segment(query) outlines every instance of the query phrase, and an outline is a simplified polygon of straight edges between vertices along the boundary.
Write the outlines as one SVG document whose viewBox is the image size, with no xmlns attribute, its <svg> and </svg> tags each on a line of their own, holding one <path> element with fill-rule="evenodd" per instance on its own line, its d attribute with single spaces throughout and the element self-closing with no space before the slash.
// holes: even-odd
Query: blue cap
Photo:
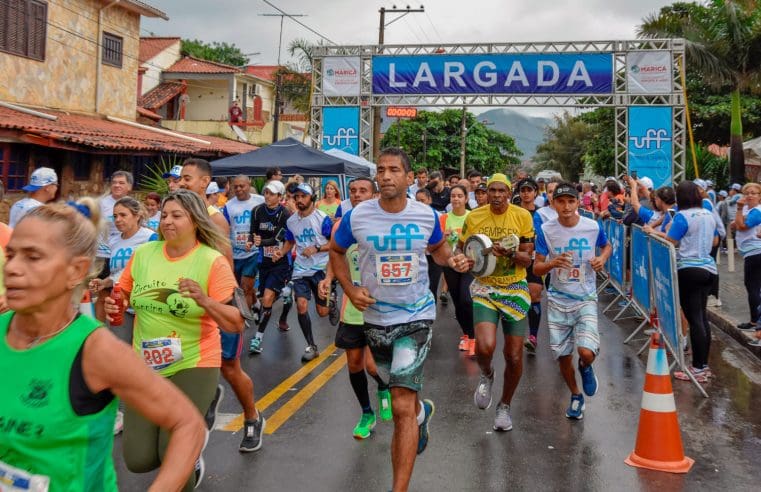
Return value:
<svg viewBox="0 0 761 492">
<path fill-rule="evenodd" d="M 46 186 L 58 183 L 58 178 L 56 173 L 53 169 L 45 167 L 41 167 L 32 172 L 29 184 L 22 188 L 24 191 L 31 192 L 37 191 Z"/>
<path fill-rule="evenodd" d="M 182 167 L 181 165 L 174 165 L 169 172 L 163 174 L 162 176 L 165 180 L 166 179 L 170 177 L 176 178 L 180 178 L 181 177 Z"/>
<path fill-rule="evenodd" d="M 294 194 L 298 192 L 300 192 L 307 195 L 314 195 L 314 191 L 312 187 L 309 184 L 305 183 L 300 183 L 296 188 L 294 192 Z"/>
</svg>

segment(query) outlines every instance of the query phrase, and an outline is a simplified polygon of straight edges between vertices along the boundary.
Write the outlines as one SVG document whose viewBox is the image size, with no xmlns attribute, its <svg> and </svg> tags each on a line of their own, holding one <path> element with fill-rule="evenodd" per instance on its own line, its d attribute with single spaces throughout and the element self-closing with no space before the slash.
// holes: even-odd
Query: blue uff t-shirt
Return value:
<svg viewBox="0 0 761 492">
<path fill-rule="evenodd" d="M 677 252 L 677 268 L 702 268 L 712 273 L 717 273 L 715 261 L 710 255 L 715 234 L 715 225 L 712 212 L 704 208 L 692 208 L 677 213 L 666 237 L 680 242 Z"/>
</svg>

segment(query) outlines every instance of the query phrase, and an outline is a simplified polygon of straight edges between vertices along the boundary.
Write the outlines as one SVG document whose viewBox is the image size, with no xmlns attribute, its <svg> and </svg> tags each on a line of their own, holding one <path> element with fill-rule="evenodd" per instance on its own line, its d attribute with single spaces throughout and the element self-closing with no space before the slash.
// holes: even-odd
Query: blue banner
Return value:
<svg viewBox="0 0 761 492">
<path fill-rule="evenodd" d="M 359 131 L 360 107 L 324 107 L 322 110 L 323 123 L 322 150 L 325 151 L 335 148 L 355 155 L 359 155 Z"/>
<path fill-rule="evenodd" d="M 609 94 L 613 92 L 614 61 L 612 53 L 595 53 L 539 54 L 530 54 L 426 55 L 374 56 L 372 60 L 373 82 L 373 94 L 581 94 Z"/>
<path fill-rule="evenodd" d="M 674 277 L 676 269 L 676 262 L 673 246 L 654 238 L 649 240 L 649 247 L 653 281 L 653 300 L 658 314 L 659 326 L 671 344 L 675 351 L 681 350 L 679 342 L 679 308 L 676 304 L 677 294 L 677 281 Z"/>
<path fill-rule="evenodd" d="M 613 220 L 608 220 L 608 239 L 612 247 L 608 271 L 611 279 L 621 293 L 625 280 L 625 250 L 626 238 L 625 227 L 623 224 Z"/>
<path fill-rule="evenodd" d="M 673 142 L 672 138 L 673 112 L 671 107 L 653 107 L 634 106 L 628 108 L 628 168 L 630 173 L 636 170 L 638 178 L 649 177 L 654 182 L 654 189 L 664 186 L 672 186 L 673 168 Z"/>
<path fill-rule="evenodd" d="M 650 277 L 649 254 L 648 246 L 649 238 L 642 228 L 637 226 L 632 226 L 631 231 L 631 257 L 632 265 L 631 269 L 632 289 L 632 294 L 635 302 L 647 313 L 650 311 L 650 290 L 649 281 Z"/>
</svg>

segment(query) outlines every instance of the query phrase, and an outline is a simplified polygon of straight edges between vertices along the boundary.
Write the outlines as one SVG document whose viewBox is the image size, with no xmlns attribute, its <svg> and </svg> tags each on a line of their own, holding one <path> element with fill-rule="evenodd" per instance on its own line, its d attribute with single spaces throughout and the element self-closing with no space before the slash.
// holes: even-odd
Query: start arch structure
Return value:
<svg viewBox="0 0 761 492">
<path fill-rule="evenodd" d="M 684 179 L 686 151 L 685 104 L 680 72 L 685 66 L 684 39 L 658 39 L 651 40 L 405 45 L 317 46 L 313 53 L 313 88 L 309 132 L 314 145 L 325 150 L 336 148 L 372 160 L 374 149 L 373 116 L 384 106 L 417 107 L 506 107 L 615 108 L 615 174 L 635 169 L 639 176 L 650 176 L 656 187 Z"/>
</svg>

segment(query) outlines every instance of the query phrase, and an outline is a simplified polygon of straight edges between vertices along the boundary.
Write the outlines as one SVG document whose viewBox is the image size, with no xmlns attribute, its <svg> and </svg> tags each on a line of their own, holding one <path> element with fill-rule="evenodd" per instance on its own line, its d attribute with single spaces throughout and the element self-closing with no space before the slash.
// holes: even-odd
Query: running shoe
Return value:
<svg viewBox="0 0 761 492">
<path fill-rule="evenodd" d="M 286 332 L 290 330 L 290 328 L 287 322 L 283 320 L 282 320 L 280 321 L 279 322 L 278 327 L 281 332 Z"/>
<path fill-rule="evenodd" d="M 479 409 L 486 410 L 492 405 L 492 387 L 494 380 L 494 373 L 492 369 L 492 374 L 489 376 L 481 374 L 478 385 L 474 394 L 474 403 Z"/>
<path fill-rule="evenodd" d="M 428 426 L 432 417 L 435 412 L 435 404 L 429 399 L 425 399 L 422 403 L 425 414 L 423 423 L 419 425 L 419 438 L 417 450 L 418 455 L 422 453 L 426 449 L 429 438 L 429 433 Z"/>
<path fill-rule="evenodd" d="M 612 287 L 606 287 L 603 292 L 606 294 L 614 294 L 617 292 L 615 288 L 611 286 Z"/>
<path fill-rule="evenodd" d="M 114 423 L 114 427 L 113 432 L 114 436 L 118 435 L 119 434 L 123 431 L 124 419 L 124 414 L 121 410 L 117 410 L 116 417 Z"/>
<path fill-rule="evenodd" d="M 706 306 L 709 307 L 721 307 L 722 303 L 720 299 L 716 297 L 712 296 L 709 296 Z"/>
<path fill-rule="evenodd" d="M 313 345 L 311 345 L 306 347 L 305 351 L 301 358 L 302 362 L 307 362 L 313 360 L 320 355 L 319 354 L 317 347 Z"/>
<path fill-rule="evenodd" d="M 526 350 L 529 355 L 536 355 L 537 340 L 536 336 L 533 335 L 529 335 L 524 343 Z"/>
<path fill-rule="evenodd" d="M 513 426 L 510 411 L 510 405 L 506 404 L 500 402 L 496 409 L 496 413 L 494 421 L 493 428 L 496 431 L 504 432 L 512 430 Z"/>
<path fill-rule="evenodd" d="M 576 395 L 571 395 L 571 399 L 570 404 L 566 412 L 566 417 L 572 419 L 579 420 L 583 419 L 583 411 L 585 407 L 584 398 L 582 394 Z"/>
<path fill-rule="evenodd" d="M 578 367 L 582 380 L 582 384 L 584 392 L 587 396 L 591 397 L 595 395 L 598 389 L 598 380 L 594 372 L 592 365 L 582 367 L 580 360 Z"/>
<path fill-rule="evenodd" d="M 206 423 L 208 431 L 213 431 L 216 422 L 217 416 L 221 402 L 224 396 L 224 388 L 222 385 L 218 385 L 215 395 L 205 416 Z"/>
<path fill-rule="evenodd" d="M 705 369 L 698 369 L 694 367 L 690 366 L 688 370 L 698 383 L 707 383 L 709 380 L 710 374 L 709 370 Z M 687 372 L 681 371 L 675 371 L 674 374 L 674 378 L 679 380 L 686 381 L 690 381 L 690 378 Z"/>
<path fill-rule="evenodd" d="M 439 300 L 443 305 L 447 305 L 448 303 L 448 297 L 447 292 L 441 292 L 439 296 Z"/>
<path fill-rule="evenodd" d="M 197 489 L 201 484 L 205 475 L 205 463 L 203 457 L 200 455 L 195 464 L 194 473 L 195 482 L 194 489 Z"/>
<path fill-rule="evenodd" d="M 250 341 L 249 350 L 249 354 L 258 354 L 262 353 L 262 339 L 255 336 Z"/>
<path fill-rule="evenodd" d="M 761 347 L 761 338 L 756 338 L 748 342 L 749 347 L 750 346 L 757 347 Z"/>
<path fill-rule="evenodd" d="M 469 337 L 466 335 L 462 335 L 459 342 L 458 349 L 460 351 L 468 351 L 469 349 Z"/>
<path fill-rule="evenodd" d="M 468 356 L 472 358 L 476 357 L 476 340 L 475 338 L 471 338 L 470 340 L 469 338 Z"/>
<path fill-rule="evenodd" d="M 757 323 L 748 322 L 737 325 L 737 328 L 742 331 L 750 332 L 754 332 L 757 330 L 761 329 L 761 325 L 760 327 Z"/>
<path fill-rule="evenodd" d="M 337 295 L 335 289 L 332 289 L 329 296 L 329 313 L 328 315 L 329 321 L 333 326 L 337 326 L 340 320 L 340 314 L 337 303 Z"/>
<path fill-rule="evenodd" d="M 382 421 L 389 421 L 393 418 L 391 402 L 391 394 L 389 388 L 384 390 L 379 390 L 377 394 L 379 403 L 379 413 Z"/>
<path fill-rule="evenodd" d="M 374 413 L 363 413 L 359 421 L 353 430 L 353 438 L 360 440 L 365 439 L 370 436 L 376 424 L 376 418 Z"/>
<path fill-rule="evenodd" d="M 266 426 L 266 419 L 260 414 L 258 420 L 245 420 L 243 428 L 244 432 L 242 441 L 239 447 L 239 452 L 253 452 L 261 449 L 263 442 L 263 432 Z"/>
</svg>

